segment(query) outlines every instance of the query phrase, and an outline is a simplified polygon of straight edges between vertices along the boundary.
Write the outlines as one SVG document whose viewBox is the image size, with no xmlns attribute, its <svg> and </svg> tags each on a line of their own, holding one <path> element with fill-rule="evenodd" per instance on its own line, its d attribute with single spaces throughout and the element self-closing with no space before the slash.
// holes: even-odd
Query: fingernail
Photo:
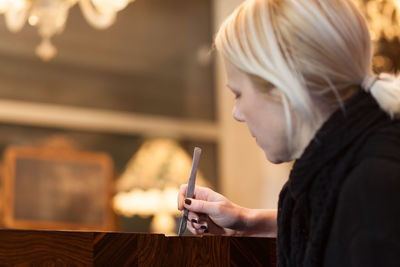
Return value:
<svg viewBox="0 0 400 267">
<path fill-rule="evenodd" d="M 204 229 L 206 230 L 208 228 L 204 225 L 203 225 L 199 228 Z"/>
<path fill-rule="evenodd" d="M 198 223 L 197 219 L 193 218 L 191 221 L 194 223 Z"/>
<path fill-rule="evenodd" d="M 206 229 L 205 228 L 204 233 L 209 233 L 209 231 L 210 230 Z"/>
<path fill-rule="evenodd" d="M 185 199 L 184 203 L 185 201 L 185 204 L 190 205 L 191 205 L 191 200 L 189 199 Z"/>
</svg>

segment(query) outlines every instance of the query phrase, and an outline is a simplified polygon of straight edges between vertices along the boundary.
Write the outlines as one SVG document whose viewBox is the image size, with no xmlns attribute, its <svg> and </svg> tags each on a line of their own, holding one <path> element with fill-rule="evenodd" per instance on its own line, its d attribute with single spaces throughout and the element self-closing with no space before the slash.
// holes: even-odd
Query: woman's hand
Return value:
<svg viewBox="0 0 400 267">
<path fill-rule="evenodd" d="M 178 210 L 188 209 L 188 218 L 187 229 L 194 234 L 198 234 L 209 233 L 223 235 L 237 235 L 271 237 L 276 237 L 277 227 L 277 211 L 274 209 L 269 210 L 265 209 L 248 209 L 235 204 L 230 201 L 222 195 L 208 188 L 197 186 L 195 187 L 194 198 L 185 198 L 187 187 L 187 183 L 180 187 L 178 198 Z"/>
<path fill-rule="evenodd" d="M 185 199 L 187 184 L 180 186 L 180 191 L 178 197 L 178 209 L 181 210 L 185 209 L 189 210 L 187 227 L 190 232 L 197 234 L 210 233 L 224 235 L 241 235 L 243 230 L 247 227 L 245 225 L 244 214 L 246 209 L 231 202 L 226 198 L 220 194 L 208 188 L 197 186 L 195 187 L 194 198 L 190 199 Z"/>
</svg>

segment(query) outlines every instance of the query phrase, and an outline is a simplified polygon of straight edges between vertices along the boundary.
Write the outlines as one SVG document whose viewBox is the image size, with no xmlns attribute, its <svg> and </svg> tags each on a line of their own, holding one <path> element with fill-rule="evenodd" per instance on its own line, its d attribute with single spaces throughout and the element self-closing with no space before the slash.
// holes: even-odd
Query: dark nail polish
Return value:
<svg viewBox="0 0 400 267">
<path fill-rule="evenodd" d="M 194 223 L 198 223 L 197 219 L 193 218 L 191 221 Z"/>
<path fill-rule="evenodd" d="M 189 199 L 185 199 L 184 203 L 185 201 L 185 204 L 190 205 L 191 205 L 191 200 Z"/>
<path fill-rule="evenodd" d="M 208 228 L 204 225 L 203 225 L 199 228 L 204 229 L 206 230 Z"/>
<path fill-rule="evenodd" d="M 205 228 L 204 233 L 209 233 L 209 231 L 210 230 L 206 229 Z"/>
</svg>

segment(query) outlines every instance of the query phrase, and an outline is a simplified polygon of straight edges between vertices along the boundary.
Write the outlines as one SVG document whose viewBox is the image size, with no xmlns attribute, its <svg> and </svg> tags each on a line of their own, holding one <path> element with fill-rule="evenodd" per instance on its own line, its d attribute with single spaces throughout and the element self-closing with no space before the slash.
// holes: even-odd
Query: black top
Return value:
<svg viewBox="0 0 400 267">
<path fill-rule="evenodd" d="M 308 266 L 400 266 L 400 120 L 393 120 L 381 110 L 370 94 L 360 91 L 345 104 L 345 110 L 338 110 L 325 122 L 299 159 L 295 162 L 288 181 L 281 191 L 278 207 L 278 266 Z"/>
</svg>

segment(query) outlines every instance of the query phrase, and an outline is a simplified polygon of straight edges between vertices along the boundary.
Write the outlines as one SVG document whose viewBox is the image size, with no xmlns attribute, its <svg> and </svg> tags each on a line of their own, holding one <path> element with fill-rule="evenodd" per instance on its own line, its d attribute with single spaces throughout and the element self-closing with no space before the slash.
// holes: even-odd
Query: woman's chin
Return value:
<svg viewBox="0 0 400 267">
<path fill-rule="evenodd" d="M 273 164 L 280 164 L 285 162 L 287 162 L 282 160 L 276 159 L 271 160 L 267 158 L 267 160 Z"/>
<path fill-rule="evenodd" d="M 272 155 L 268 153 L 264 152 L 265 155 L 267 160 L 273 164 L 279 164 L 287 162 L 289 162 L 292 160 L 288 157 L 287 157 L 280 155 Z"/>
</svg>

